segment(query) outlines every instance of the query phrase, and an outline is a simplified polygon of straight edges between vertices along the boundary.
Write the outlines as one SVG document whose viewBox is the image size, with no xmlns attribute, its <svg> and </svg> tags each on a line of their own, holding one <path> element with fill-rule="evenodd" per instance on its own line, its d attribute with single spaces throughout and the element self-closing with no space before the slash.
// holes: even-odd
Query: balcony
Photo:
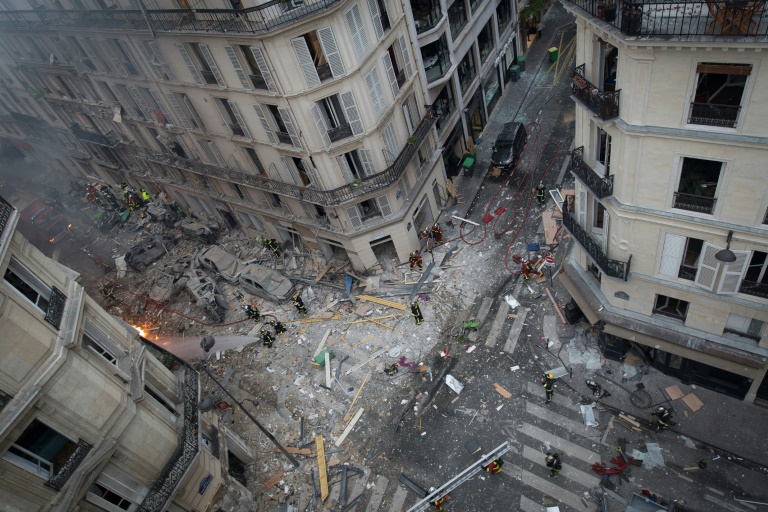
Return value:
<svg viewBox="0 0 768 512">
<path fill-rule="evenodd" d="M 768 299 L 768 284 L 743 280 L 740 285 L 739 292 L 750 295 L 766 299 Z"/>
<path fill-rule="evenodd" d="M 582 227 L 578 223 L 568 210 L 569 209 L 563 208 L 563 224 L 571 233 L 577 241 L 589 255 L 605 276 L 621 279 L 626 281 L 629 274 L 631 259 L 627 262 L 622 262 L 617 260 L 609 259 L 602 249 L 602 245 L 598 242 Z"/>
<path fill-rule="evenodd" d="M 352 128 L 350 124 L 343 124 L 337 127 L 331 128 L 327 132 L 332 144 L 339 141 L 353 136 Z M 290 145 L 290 137 L 288 142 Z"/>
<path fill-rule="evenodd" d="M 688 123 L 702 125 L 731 128 L 735 127 L 741 108 L 741 106 L 721 105 L 706 103 L 691 103 L 690 113 Z"/>
<path fill-rule="evenodd" d="M 619 116 L 619 107 L 620 91 L 610 92 L 601 91 L 596 86 L 585 79 L 585 63 L 573 69 L 572 75 L 572 92 L 577 100 L 601 119 L 606 120 Z"/>
<path fill-rule="evenodd" d="M 47 102 L 51 105 L 61 109 L 69 113 L 73 113 L 77 112 L 110 120 L 114 118 L 114 107 L 118 105 L 117 103 L 112 104 L 105 102 L 94 102 L 83 100 L 73 100 L 53 98 L 48 97 Z"/>
<path fill-rule="evenodd" d="M 716 198 L 695 195 L 676 192 L 674 194 L 674 203 L 672 207 L 696 212 L 700 213 L 712 214 L 716 203 Z"/>
<path fill-rule="evenodd" d="M 427 0 L 421 0 L 412 4 L 414 21 L 417 33 L 420 34 L 434 28 L 441 19 L 442 15 L 439 2 L 434 2 Z"/>
<path fill-rule="evenodd" d="M 204 70 L 199 70 L 199 72 L 206 84 L 211 85 L 219 85 L 215 75 L 212 71 Z"/>
<path fill-rule="evenodd" d="M 694 281 L 696 277 L 698 269 L 694 267 L 684 266 L 686 265 L 681 265 L 678 274 L 678 278 Z"/>
<path fill-rule="evenodd" d="M 77 138 L 83 141 L 109 147 L 113 147 L 120 142 L 113 132 L 109 132 L 105 134 L 101 134 L 84 130 L 79 125 L 75 123 L 70 128 L 73 135 Z"/>
<path fill-rule="evenodd" d="M 584 149 L 583 146 L 572 150 L 570 171 L 583 183 L 591 190 L 594 195 L 601 199 L 613 194 L 613 175 L 606 177 L 601 177 L 583 161 L 583 153 Z"/>
<path fill-rule="evenodd" d="M 275 132 L 278 139 L 280 143 L 286 144 L 288 145 L 292 145 L 292 140 L 289 134 L 285 132 Z M 350 135 L 351 133 L 351 127 L 350 129 Z"/>
<path fill-rule="evenodd" d="M 273 0 L 258 6 L 244 9 L 147 9 L 145 17 L 141 10 L 106 9 L 102 10 L 72 10 L 52 9 L 0 11 L 0 28 L 11 29 L 15 28 L 34 31 L 65 28 L 107 29 L 114 30 L 171 33 L 195 33 L 260 34 L 289 25 L 339 4 L 342 0 L 305 0 L 300 6 L 281 0 Z"/>
<path fill-rule="evenodd" d="M 269 90 L 269 86 L 265 80 L 261 75 L 249 75 L 250 80 L 252 84 L 255 89 L 265 90 Z"/>
<path fill-rule="evenodd" d="M 332 190 L 320 190 L 303 187 L 267 178 L 262 175 L 249 174 L 179 157 L 124 143 L 125 149 L 135 157 L 152 161 L 196 173 L 255 188 L 264 191 L 305 201 L 323 206 L 335 206 L 352 201 L 360 197 L 388 187 L 400 179 L 412 159 L 417 155 L 419 147 L 427 139 L 435 121 L 435 117 L 430 109 L 412 135 L 413 142 L 406 144 L 393 163 L 383 171 L 360 179 L 359 183 L 345 185 Z"/>
</svg>

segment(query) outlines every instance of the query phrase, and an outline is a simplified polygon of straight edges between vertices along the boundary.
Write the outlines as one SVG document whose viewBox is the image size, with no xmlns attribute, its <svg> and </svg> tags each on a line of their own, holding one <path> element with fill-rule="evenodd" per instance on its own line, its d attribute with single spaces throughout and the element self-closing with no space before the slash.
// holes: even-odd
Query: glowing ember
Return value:
<svg viewBox="0 0 768 512">
<path fill-rule="evenodd" d="M 134 327 L 142 337 L 146 337 L 146 331 L 140 327 L 136 326 L 131 326 Z"/>
</svg>

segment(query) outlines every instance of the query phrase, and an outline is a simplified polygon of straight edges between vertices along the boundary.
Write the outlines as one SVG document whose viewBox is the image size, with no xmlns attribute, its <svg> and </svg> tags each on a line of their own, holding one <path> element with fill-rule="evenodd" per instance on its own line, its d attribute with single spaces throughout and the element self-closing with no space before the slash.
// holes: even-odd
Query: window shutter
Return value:
<svg viewBox="0 0 768 512">
<path fill-rule="evenodd" d="M 247 90 L 251 90 L 252 88 L 250 81 L 243 68 L 237 56 L 233 47 L 226 45 L 224 48 L 243 86 Z"/>
<path fill-rule="evenodd" d="M 394 69 L 390 54 L 388 52 L 384 54 L 383 60 L 390 85 L 393 97 L 394 99 L 399 95 L 400 89 Z"/>
<path fill-rule="evenodd" d="M 610 215 L 606 209 L 603 216 L 603 237 L 602 242 L 603 250 L 604 254 L 608 255 L 608 247 L 609 233 Z"/>
<path fill-rule="evenodd" d="M 102 42 L 106 44 L 101 44 L 100 48 L 106 55 L 113 68 L 113 72 L 126 76 L 129 74 L 126 68 L 124 67 L 122 62 L 118 59 L 117 54 L 114 48 L 114 40 L 108 39 Z"/>
<path fill-rule="evenodd" d="M 399 153 L 399 146 L 391 121 L 389 121 L 382 132 L 382 136 L 386 147 L 388 165 L 392 163 L 395 159 Z"/>
<path fill-rule="evenodd" d="M 717 291 L 718 294 L 734 294 L 738 293 L 741 281 L 746 271 L 751 251 L 733 251 L 737 259 L 732 263 L 725 264 L 723 272 L 721 276 Z"/>
<path fill-rule="evenodd" d="M 682 261 L 686 238 L 685 236 L 678 235 L 666 232 L 665 236 L 659 273 L 665 276 L 674 278 L 678 277 L 680 266 Z"/>
<path fill-rule="evenodd" d="M 577 221 L 580 226 L 585 227 L 586 225 L 587 201 L 587 194 L 586 190 L 579 190 L 579 195 L 578 200 L 576 205 L 577 215 Z"/>
<path fill-rule="evenodd" d="M 372 176 L 375 172 L 373 162 L 372 155 L 370 151 L 366 149 L 361 149 L 357 151 L 362 164 L 364 174 L 367 176 Z"/>
<path fill-rule="evenodd" d="M 310 53 L 304 37 L 299 37 L 291 40 L 293 46 L 306 81 L 309 88 L 319 86 L 321 82 L 318 75 Z"/>
<path fill-rule="evenodd" d="M 402 105 L 404 116 L 409 133 L 409 134 L 413 134 L 415 130 L 416 126 L 415 127 L 413 115 L 411 111 L 411 107 L 408 101 L 405 101 Z"/>
<path fill-rule="evenodd" d="M 305 172 L 309 179 L 310 183 L 307 187 L 312 187 L 316 186 L 318 182 L 316 174 L 313 168 L 307 160 L 302 160 L 302 164 Z"/>
<path fill-rule="evenodd" d="M 240 127 L 243 131 L 245 135 L 248 139 L 253 139 L 248 129 L 242 116 L 241 115 L 237 106 L 233 101 L 227 100 L 228 103 Z"/>
<path fill-rule="evenodd" d="M 382 23 L 381 18 L 381 13 L 378 6 L 377 0 L 367 0 L 368 5 L 373 24 L 375 31 L 377 39 L 378 41 L 382 37 L 384 32 Z"/>
<path fill-rule="evenodd" d="M 324 27 L 317 30 L 320 42 L 331 70 L 333 77 L 336 78 L 344 76 L 345 70 L 342 59 L 335 40 L 331 27 Z"/>
<path fill-rule="evenodd" d="M 376 198 L 376 201 L 382 214 L 384 218 L 391 216 L 393 212 L 390 204 L 388 196 L 383 195 Z"/>
<path fill-rule="evenodd" d="M 352 173 L 348 163 L 344 154 L 336 157 L 339 166 L 345 179 L 348 183 L 352 183 L 355 179 Z"/>
<path fill-rule="evenodd" d="M 406 74 L 406 78 L 407 78 L 413 75 L 413 70 L 410 57 L 408 50 L 408 45 L 404 34 L 399 35 L 399 41 L 400 47 L 403 57 L 403 61 L 405 66 Z"/>
<path fill-rule="evenodd" d="M 306 218 L 314 221 L 316 219 L 317 215 L 313 207 L 308 204 L 304 202 L 300 202 L 301 206 L 304 212 Z"/>
<path fill-rule="evenodd" d="M 130 358 L 128 352 L 114 342 L 88 319 L 86 319 L 84 329 L 85 334 L 99 344 L 117 360 L 117 366 L 122 372 L 129 373 Z"/>
<path fill-rule="evenodd" d="M 284 156 L 279 156 L 282 162 L 286 173 L 290 179 L 291 183 L 295 185 L 298 185 L 296 177 L 298 173 L 292 161 L 288 158 Z"/>
<path fill-rule="evenodd" d="M 149 107 L 140 93 L 135 87 L 126 87 L 136 103 L 142 111 L 145 117 L 149 120 L 155 119 L 153 110 L 149 108 Z"/>
<path fill-rule="evenodd" d="M 379 118 L 383 115 L 386 109 L 386 103 L 385 103 L 381 86 L 375 66 L 365 76 L 365 80 L 376 117 Z"/>
<path fill-rule="evenodd" d="M 278 91 L 271 72 L 261 49 L 257 47 L 250 47 L 250 50 L 265 81 L 270 92 L 277 93 Z"/>
<path fill-rule="evenodd" d="M 751 323 L 751 319 L 746 317 L 734 314 L 730 314 L 727 320 L 725 327 L 727 329 L 741 333 L 747 333 L 749 329 Z"/>
<path fill-rule="evenodd" d="M 299 137 L 291 118 L 289 111 L 285 108 L 281 107 L 276 107 L 291 139 L 293 146 L 301 149 L 302 147 Z"/>
<path fill-rule="evenodd" d="M 197 43 L 206 61 L 218 84 L 223 87 L 227 85 L 223 78 L 217 65 L 213 58 L 209 48 L 207 44 Z"/>
<path fill-rule="evenodd" d="M 163 68 L 170 81 L 177 81 L 174 73 L 159 47 L 156 42 L 150 40 L 147 44 L 151 50 L 156 62 L 160 64 Z"/>
<path fill-rule="evenodd" d="M 403 172 L 402 176 L 401 183 L 403 187 L 406 198 L 410 194 L 411 188 L 411 186 L 409 180 L 408 172 L 408 168 L 406 168 L 405 172 Z"/>
<path fill-rule="evenodd" d="M 346 208 L 346 211 L 353 228 L 357 228 L 362 227 L 363 224 L 360 215 L 359 207 L 356 205 Z"/>
<path fill-rule="evenodd" d="M 155 62 L 156 59 L 154 58 L 150 49 L 147 41 L 139 41 L 137 45 L 147 65 L 150 70 L 153 77 L 157 80 L 161 80 L 163 79 L 156 67 Z"/>
<path fill-rule="evenodd" d="M 198 85 L 203 85 L 203 80 L 193 62 L 190 57 L 184 44 L 180 43 L 175 44 L 183 60 L 187 66 L 193 78 Z"/>
<path fill-rule="evenodd" d="M 722 248 L 705 242 L 703 246 L 698 270 L 694 282 L 699 286 L 708 290 L 713 290 L 715 283 L 715 279 L 720 266 L 720 262 L 716 260 L 715 256 L 718 251 L 722 250 Z"/>
<path fill-rule="evenodd" d="M 127 98 L 124 97 L 118 88 L 108 85 L 109 88 L 120 103 L 122 108 L 127 113 L 129 117 L 136 118 L 138 117 Z"/>
<path fill-rule="evenodd" d="M 174 137 L 174 141 L 178 143 L 181 147 L 189 160 L 197 160 L 198 158 L 196 152 L 192 151 L 188 145 L 186 144 L 181 136 L 177 136 L 179 137 Z"/>
<path fill-rule="evenodd" d="M 325 148 L 327 151 L 331 146 L 331 142 L 330 138 L 328 134 L 328 129 L 327 124 L 320 110 L 319 106 L 315 104 L 311 108 L 311 112 L 315 122 L 316 126 Z"/>
<path fill-rule="evenodd" d="M 358 63 L 362 63 L 366 55 L 370 51 L 370 46 L 360 12 L 358 3 L 356 3 L 344 14 L 347 22 L 348 28 L 351 35 Z"/>
<path fill-rule="evenodd" d="M 168 110 L 162 99 L 161 95 L 153 89 L 147 89 L 150 95 L 153 99 L 163 114 L 167 122 L 168 123 L 173 124 L 173 119 Z"/>
<path fill-rule="evenodd" d="M 168 98 L 171 105 L 174 111 L 177 115 L 182 125 L 186 129 L 193 129 L 193 127 L 177 100 L 174 93 L 166 93 L 166 97 Z"/>
<path fill-rule="evenodd" d="M 252 104 L 253 108 L 257 115 L 267 135 L 267 137 L 270 143 L 275 144 L 279 141 L 278 140 L 274 132 L 271 128 L 260 104 Z"/>
<path fill-rule="evenodd" d="M 197 125 L 201 131 L 205 131 L 205 125 L 199 117 L 196 110 L 187 95 L 182 95 L 181 99 L 185 104 L 186 107 L 192 118 Z"/>
<path fill-rule="evenodd" d="M 363 134 L 365 130 L 363 126 L 355 100 L 353 93 L 351 91 L 347 91 L 340 94 L 340 95 L 345 112 L 347 122 L 351 125 L 352 131 L 355 136 Z"/>
<path fill-rule="evenodd" d="M 206 141 L 209 150 L 213 158 L 213 162 L 217 165 L 221 167 L 225 167 L 226 163 L 214 142 L 212 141 Z"/>
</svg>

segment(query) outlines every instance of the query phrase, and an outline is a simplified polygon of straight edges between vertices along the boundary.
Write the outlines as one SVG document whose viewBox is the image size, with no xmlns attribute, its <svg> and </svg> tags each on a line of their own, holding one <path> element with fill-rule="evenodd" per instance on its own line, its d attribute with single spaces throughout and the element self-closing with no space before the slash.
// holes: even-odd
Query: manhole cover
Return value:
<svg viewBox="0 0 768 512">
<path fill-rule="evenodd" d="M 399 347 L 393 347 L 388 353 L 389 356 L 395 358 L 393 357 L 397 357 L 400 355 L 401 351 Z"/>
</svg>

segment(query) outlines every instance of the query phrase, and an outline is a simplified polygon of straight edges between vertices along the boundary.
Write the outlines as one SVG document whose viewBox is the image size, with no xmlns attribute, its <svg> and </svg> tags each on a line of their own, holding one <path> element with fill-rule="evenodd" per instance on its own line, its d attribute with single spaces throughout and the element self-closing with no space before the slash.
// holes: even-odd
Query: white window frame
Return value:
<svg viewBox="0 0 768 512">
<path fill-rule="evenodd" d="M 8 266 L 8 270 L 14 274 L 37 293 L 39 298 L 34 302 L 25 296 L 22 291 L 18 289 L 12 284 L 4 278 L 3 280 L 15 293 L 44 314 L 46 314 L 49 306 L 52 291 L 51 287 L 48 286 L 14 258 L 12 258 Z M 44 310 L 39 304 L 40 297 L 47 302 L 46 306 Z"/>
</svg>

